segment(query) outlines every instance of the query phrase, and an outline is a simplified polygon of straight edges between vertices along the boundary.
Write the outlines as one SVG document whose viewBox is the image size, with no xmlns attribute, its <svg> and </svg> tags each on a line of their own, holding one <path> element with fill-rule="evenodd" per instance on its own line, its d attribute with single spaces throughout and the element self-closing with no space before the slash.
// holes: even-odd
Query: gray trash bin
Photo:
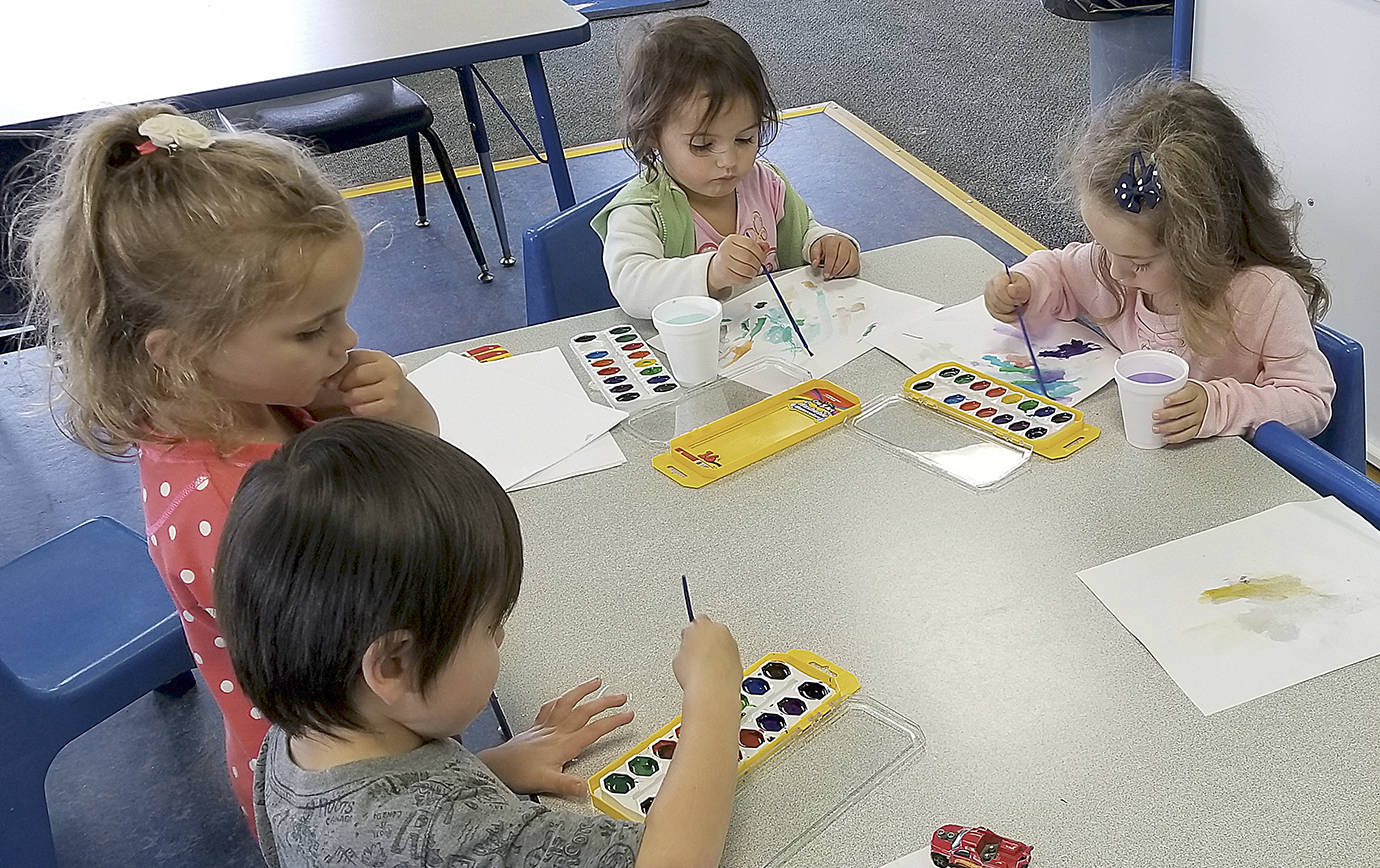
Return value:
<svg viewBox="0 0 1380 868">
<path fill-rule="evenodd" d="M 1167 69 L 1172 58 L 1173 1 L 1169 0 L 1043 0 L 1044 7 L 1051 13 L 1067 19 L 1089 22 L 1090 105 L 1096 108 L 1117 87 L 1153 71 Z"/>
</svg>

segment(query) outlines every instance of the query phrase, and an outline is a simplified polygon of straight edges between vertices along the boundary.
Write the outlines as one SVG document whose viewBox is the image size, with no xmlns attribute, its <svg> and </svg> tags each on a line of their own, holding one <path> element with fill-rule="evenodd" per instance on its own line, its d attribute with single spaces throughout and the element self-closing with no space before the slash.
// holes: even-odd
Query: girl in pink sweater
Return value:
<svg viewBox="0 0 1380 868">
<path fill-rule="evenodd" d="M 1259 424 L 1276 419 L 1311 438 L 1328 425 L 1335 385 L 1328 363 L 1318 348 L 1311 323 L 1326 311 L 1329 295 L 1311 260 L 1298 251 L 1294 230 L 1298 207 L 1281 208 L 1274 203 L 1279 183 L 1239 117 L 1213 92 L 1194 82 L 1151 78 L 1115 97 L 1097 114 L 1071 150 L 1067 182 L 1093 241 L 1039 252 L 988 282 L 984 298 L 993 318 L 1013 323 L 1021 306 L 1028 317 L 1091 318 L 1120 350 L 1155 349 L 1175 353 L 1188 361 L 1191 380 L 1157 411 L 1155 430 L 1171 443 L 1222 435 L 1251 435 Z"/>
</svg>

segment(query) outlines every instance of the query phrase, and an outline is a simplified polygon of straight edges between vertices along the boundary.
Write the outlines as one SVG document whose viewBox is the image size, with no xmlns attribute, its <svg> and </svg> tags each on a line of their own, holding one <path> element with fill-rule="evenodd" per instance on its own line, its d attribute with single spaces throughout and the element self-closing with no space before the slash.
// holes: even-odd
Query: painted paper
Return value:
<svg viewBox="0 0 1380 868">
<path fill-rule="evenodd" d="M 1152 655 L 1203 714 L 1212 714 L 1380 654 L 1380 532 L 1332 497 L 1306 503 L 1291 503 L 1078 573 L 1080 578 Z"/>
<path fill-rule="evenodd" d="M 1081 323 L 1026 319 L 1039 367 L 1039 379 L 1018 324 L 1006 324 L 996 321 L 987 313 L 982 296 L 967 302 L 924 315 L 898 325 L 895 321 L 874 331 L 874 344 L 918 373 L 942 361 L 958 361 L 1036 393 L 1046 392 L 1049 397 L 1069 405 L 1076 404 L 1111 381 L 1119 352 L 1109 341 Z"/>
<path fill-rule="evenodd" d="M 812 354 L 806 352 L 770 284 L 766 282 L 724 303 L 720 372 L 729 376 L 761 358 L 777 357 L 804 368 L 816 377 L 823 377 L 874 347 L 872 336 L 881 323 L 906 321 L 939 308 L 937 304 L 919 297 L 887 289 L 856 278 L 835 279 L 825 282 L 807 267 L 773 276 Z"/>
</svg>

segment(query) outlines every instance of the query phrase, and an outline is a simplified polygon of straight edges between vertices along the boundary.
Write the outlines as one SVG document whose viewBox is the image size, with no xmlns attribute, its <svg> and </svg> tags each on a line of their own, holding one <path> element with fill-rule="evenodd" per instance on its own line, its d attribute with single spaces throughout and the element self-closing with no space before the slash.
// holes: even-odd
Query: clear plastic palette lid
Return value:
<svg viewBox="0 0 1380 868">
<path fill-rule="evenodd" d="M 848 698 L 834 712 L 742 780 L 736 797 L 733 817 L 721 865 L 785 868 L 848 863 L 844 861 L 820 861 L 820 850 L 830 843 L 837 843 L 839 817 L 909 763 L 925 753 L 925 738 L 917 723 L 861 692 Z"/>
<path fill-rule="evenodd" d="M 846 423 L 851 431 L 892 454 L 976 491 L 992 489 L 1002 484 L 1027 466 L 1032 453 L 1031 447 L 1007 441 L 987 432 L 961 423 L 901 395 L 893 395 L 875 399 L 864 404 L 862 410 Z"/>
<path fill-rule="evenodd" d="M 625 429 L 649 445 L 665 451 L 673 438 L 715 421 L 773 395 L 812 379 L 812 375 L 803 368 L 780 359 L 768 358 L 716 378 L 708 383 L 682 390 L 676 398 L 635 413 L 622 423 Z"/>
</svg>

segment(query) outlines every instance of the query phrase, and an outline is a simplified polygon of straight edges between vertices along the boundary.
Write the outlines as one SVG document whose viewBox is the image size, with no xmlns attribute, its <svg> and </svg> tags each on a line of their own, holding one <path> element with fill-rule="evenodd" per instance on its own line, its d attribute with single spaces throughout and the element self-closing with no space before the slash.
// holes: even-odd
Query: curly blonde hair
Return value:
<svg viewBox="0 0 1380 868">
<path fill-rule="evenodd" d="M 1317 321 L 1327 310 L 1330 295 L 1312 260 L 1299 251 L 1297 244 L 1298 203 L 1276 204 L 1281 185 L 1239 116 L 1209 88 L 1191 81 L 1153 74 L 1120 90 L 1074 132 L 1067 147 L 1065 186 L 1076 204 L 1095 203 L 1139 224 L 1165 249 L 1180 278 L 1180 320 L 1187 345 L 1206 356 L 1220 353 L 1234 332 L 1226 291 L 1239 270 L 1266 264 L 1286 272 L 1303 288 L 1310 317 Z M 1161 191 L 1159 205 L 1133 213 L 1123 210 L 1113 193 L 1132 153 L 1138 150 L 1156 165 Z M 1095 260 L 1100 281 L 1119 297 L 1121 311 L 1126 305 L 1125 290 L 1111 275 L 1105 250 Z"/>
<path fill-rule="evenodd" d="M 53 404 L 64 403 L 58 424 L 71 439 L 107 457 L 129 456 L 137 443 L 204 438 L 225 446 L 236 424 L 231 408 L 216 399 L 204 385 L 204 361 L 235 331 L 251 324 L 297 292 L 324 245 L 358 229 L 341 195 L 297 144 L 263 133 L 214 134 L 210 148 L 140 152 L 139 124 L 157 114 L 181 114 L 169 104 L 145 104 L 88 114 L 64 129 L 41 157 L 46 177 L 21 207 L 16 224 L 25 280 L 32 295 L 28 321 L 43 324 L 57 370 Z M 145 341 L 154 329 L 166 329 L 174 336 L 168 358 L 154 362 Z"/>
</svg>

